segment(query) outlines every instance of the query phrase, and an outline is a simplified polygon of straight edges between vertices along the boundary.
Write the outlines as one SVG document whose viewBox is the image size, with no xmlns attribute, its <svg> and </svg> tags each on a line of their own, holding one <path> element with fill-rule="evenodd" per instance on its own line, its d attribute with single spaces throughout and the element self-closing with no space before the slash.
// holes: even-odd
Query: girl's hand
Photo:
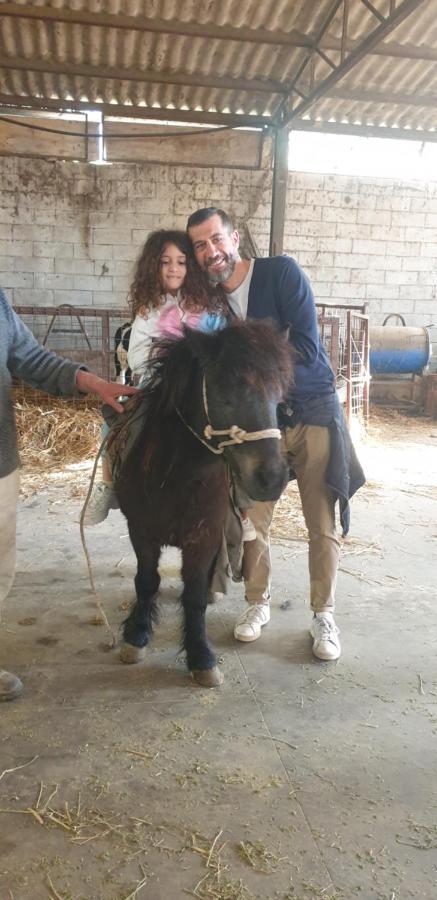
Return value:
<svg viewBox="0 0 437 900">
<path fill-rule="evenodd" d="M 77 370 L 76 383 L 78 390 L 82 393 L 91 393 L 97 396 L 105 403 L 109 405 L 115 410 L 120 413 L 124 412 L 124 406 L 117 400 L 121 396 L 129 396 L 136 393 L 137 389 L 133 387 L 122 385 L 102 379 L 92 373 L 81 370 Z"/>
</svg>

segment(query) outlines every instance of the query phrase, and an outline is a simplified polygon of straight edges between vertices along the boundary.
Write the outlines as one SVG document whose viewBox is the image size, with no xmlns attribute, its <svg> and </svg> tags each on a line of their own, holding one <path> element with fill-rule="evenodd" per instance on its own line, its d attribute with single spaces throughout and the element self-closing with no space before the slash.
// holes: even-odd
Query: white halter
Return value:
<svg viewBox="0 0 437 900">
<path fill-rule="evenodd" d="M 277 428 L 270 428 L 252 432 L 248 432 L 241 428 L 237 425 L 233 425 L 227 429 L 218 430 L 213 428 L 210 421 L 207 396 L 206 379 L 205 373 L 203 377 L 202 394 L 205 414 L 208 422 L 203 432 L 206 442 L 185 421 L 179 412 L 180 417 L 186 426 L 200 442 L 215 454 L 219 455 L 223 453 L 226 446 L 241 444 L 247 441 L 255 441 L 268 438 L 281 439 L 281 431 Z M 217 448 L 208 443 L 215 436 L 229 436 L 229 440 L 224 440 L 220 441 Z"/>
</svg>

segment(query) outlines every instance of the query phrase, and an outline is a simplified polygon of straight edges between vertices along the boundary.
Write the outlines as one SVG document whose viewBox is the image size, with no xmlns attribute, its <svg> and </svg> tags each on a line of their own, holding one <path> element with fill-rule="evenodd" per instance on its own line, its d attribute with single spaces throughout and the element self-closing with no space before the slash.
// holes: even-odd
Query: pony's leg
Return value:
<svg viewBox="0 0 437 900">
<path fill-rule="evenodd" d="M 203 560 L 201 550 L 198 546 L 194 549 L 183 547 L 183 555 L 182 574 L 184 585 L 182 600 L 184 615 L 184 631 L 183 644 L 187 657 L 187 665 L 193 676 L 201 685 L 209 687 L 219 686 L 223 681 L 223 676 L 216 662 L 216 658 L 206 636 L 205 614 L 211 575 L 212 562 L 210 556 L 207 561 Z"/>
<path fill-rule="evenodd" d="M 123 624 L 123 643 L 119 654 L 124 663 L 136 663 L 145 657 L 145 648 L 152 635 L 153 623 L 156 613 L 156 599 L 160 582 L 160 577 L 158 573 L 158 565 L 160 553 L 160 546 L 146 542 L 142 543 L 138 540 L 138 536 L 132 540 L 137 559 L 137 573 L 135 579 L 135 584 L 137 599 L 129 615 Z"/>
</svg>

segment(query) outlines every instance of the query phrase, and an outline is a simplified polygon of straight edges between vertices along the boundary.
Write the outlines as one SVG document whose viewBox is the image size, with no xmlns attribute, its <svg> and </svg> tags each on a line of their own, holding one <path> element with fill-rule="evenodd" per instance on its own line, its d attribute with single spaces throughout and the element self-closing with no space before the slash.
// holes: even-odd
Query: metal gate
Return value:
<svg viewBox="0 0 437 900">
<path fill-rule="evenodd" d="M 316 304 L 318 312 L 318 322 L 322 341 L 327 351 L 336 379 L 336 385 L 340 398 L 344 405 L 347 422 L 353 417 L 361 417 L 367 424 L 369 413 L 369 320 L 364 306 L 335 306 L 328 304 Z"/>
<path fill-rule="evenodd" d="M 130 319 L 130 311 L 126 309 L 111 308 L 99 309 L 72 306 L 67 303 L 58 307 L 14 306 L 15 312 L 19 315 L 41 344 L 61 356 L 65 356 L 74 361 L 84 363 L 96 374 L 108 380 L 115 379 L 114 336 L 119 326 Z"/>
<path fill-rule="evenodd" d="M 13 307 L 41 344 L 60 355 L 85 364 L 95 373 L 108 380 L 115 379 L 114 336 L 117 328 L 131 317 L 129 309 L 113 308 L 98 309 L 65 305 L 57 307 L 19 306 Z M 362 306 L 336 306 L 328 304 L 316 304 L 321 338 L 327 351 L 336 379 L 336 386 L 345 408 L 347 421 L 353 416 L 360 416 L 367 422 L 369 411 L 369 322 Z"/>
</svg>

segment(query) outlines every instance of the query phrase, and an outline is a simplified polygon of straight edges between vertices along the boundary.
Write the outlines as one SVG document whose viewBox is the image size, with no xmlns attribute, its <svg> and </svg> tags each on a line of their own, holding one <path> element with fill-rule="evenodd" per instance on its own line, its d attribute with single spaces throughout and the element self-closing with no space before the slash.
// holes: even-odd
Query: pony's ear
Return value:
<svg viewBox="0 0 437 900">
<path fill-rule="evenodd" d="M 206 333 L 199 330 L 194 330 L 185 326 L 184 329 L 184 335 L 188 346 L 193 357 L 200 363 L 202 367 L 216 358 L 219 352 L 219 343 L 217 340 L 217 332 L 210 333 Z"/>
</svg>

